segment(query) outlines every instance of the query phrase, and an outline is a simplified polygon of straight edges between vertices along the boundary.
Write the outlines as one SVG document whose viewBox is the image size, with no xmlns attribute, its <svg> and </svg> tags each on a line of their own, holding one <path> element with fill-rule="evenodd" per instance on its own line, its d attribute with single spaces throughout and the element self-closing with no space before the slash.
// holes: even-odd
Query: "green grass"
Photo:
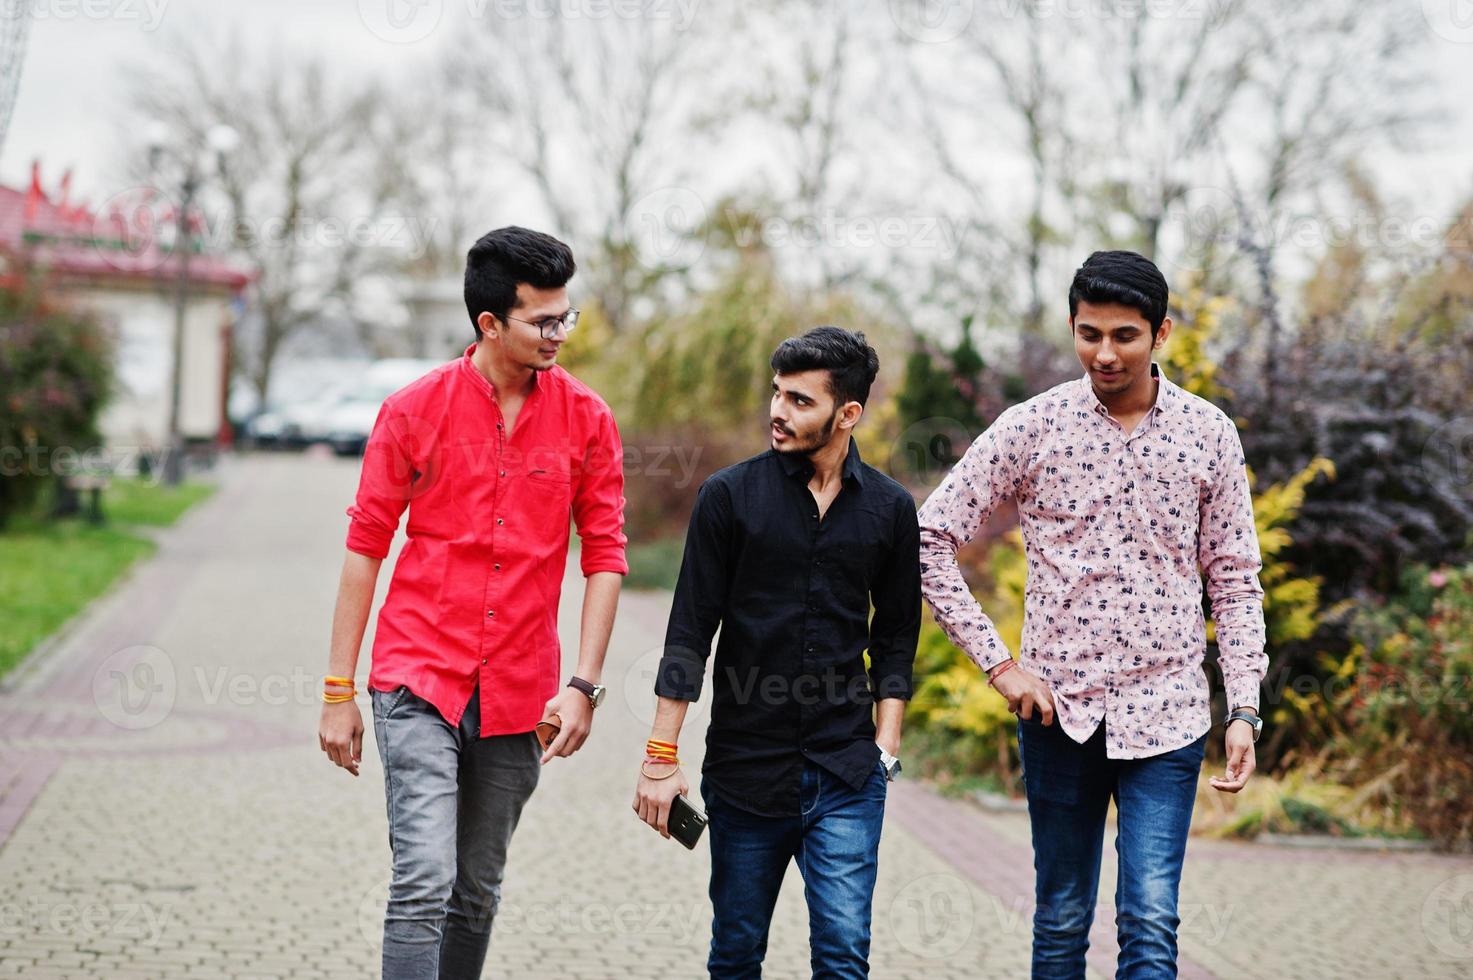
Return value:
<svg viewBox="0 0 1473 980">
<path fill-rule="evenodd" d="M 170 526 L 191 507 L 209 497 L 214 491 L 214 485 L 199 482 L 184 483 L 176 487 L 156 486 L 137 480 L 114 480 L 104 495 L 103 512 L 108 521 L 115 524 L 160 527 Z"/>
<path fill-rule="evenodd" d="M 649 542 L 629 544 L 626 549 L 626 556 L 630 569 L 624 583 L 626 589 L 654 589 L 673 590 L 677 580 L 683 552 L 684 538 L 666 538 Z"/>
<path fill-rule="evenodd" d="M 139 480 L 114 480 L 102 500 L 108 524 L 96 528 L 79 519 L 52 520 L 39 516 L 17 517 L 0 535 L 0 648 L 0 677 L 15 667 L 42 641 L 108 588 L 134 562 L 153 553 L 153 541 L 128 529 L 136 526 L 159 527 L 171 524 L 190 507 L 209 496 L 214 488 L 207 484 L 189 483 L 176 488 L 152 487 Z"/>
</svg>

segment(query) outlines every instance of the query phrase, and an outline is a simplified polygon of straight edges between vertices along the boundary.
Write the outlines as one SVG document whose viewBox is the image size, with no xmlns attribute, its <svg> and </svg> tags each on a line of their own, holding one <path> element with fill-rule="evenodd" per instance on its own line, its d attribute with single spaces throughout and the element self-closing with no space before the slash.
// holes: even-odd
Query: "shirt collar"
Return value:
<svg viewBox="0 0 1473 980">
<path fill-rule="evenodd" d="M 1175 396 L 1176 387 L 1161 370 L 1158 362 L 1151 361 L 1151 377 L 1159 382 L 1156 400 L 1150 411 L 1162 408 Z M 1099 399 L 1094 389 L 1088 373 L 1081 378 L 1086 403 L 1092 412 L 1106 418 L 1110 413 Z"/>
<path fill-rule="evenodd" d="M 460 362 L 461 369 L 483 387 L 490 394 L 494 397 L 496 389 L 494 384 L 480 372 L 472 360 L 477 344 L 472 343 L 465 350 Z M 529 394 L 537 392 L 541 387 L 540 375 L 544 372 L 532 371 L 532 377 L 533 383 L 532 390 Z"/>
<path fill-rule="evenodd" d="M 806 479 L 811 477 L 814 469 L 811 460 L 805 453 L 784 453 L 774 451 L 786 475 L 790 478 L 802 474 Z M 859 486 L 863 486 L 862 461 L 857 443 L 851 436 L 848 451 L 843 467 L 842 476 L 844 480 L 852 480 Z"/>
</svg>

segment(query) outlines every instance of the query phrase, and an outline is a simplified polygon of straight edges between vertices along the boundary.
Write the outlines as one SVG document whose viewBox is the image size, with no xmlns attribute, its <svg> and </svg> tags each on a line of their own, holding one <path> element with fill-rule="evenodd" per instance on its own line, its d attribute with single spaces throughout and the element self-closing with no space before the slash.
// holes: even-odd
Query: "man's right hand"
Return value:
<svg viewBox="0 0 1473 980">
<path fill-rule="evenodd" d="M 674 775 L 659 779 L 653 779 L 645 775 L 642 768 L 636 791 L 633 808 L 642 820 L 668 839 L 670 835 L 668 825 L 671 806 L 676 795 L 689 795 L 689 786 L 683 771 L 677 771 Z M 658 776 L 664 776 L 672 768 L 667 764 L 647 762 L 645 766 Z"/>
<path fill-rule="evenodd" d="M 1009 711 L 1026 720 L 1032 720 L 1032 711 L 1037 710 L 1044 725 L 1052 725 L 1055 709 L 1051 691 L 1044 680 L 1018 665 L 1004 671 L 993 683 L 994 688 L 1007 699 Z"/>
<path fill-rule="evenodd" d="M 335 765 L 345 769 L 355 777 L 359 774 L 359 766 L 364 728 L 360 710 L 355 701 L 346 701 L 338 703 L 323 703 L 319 729 L 319 741 L 322 749 Z"/>
</svg>

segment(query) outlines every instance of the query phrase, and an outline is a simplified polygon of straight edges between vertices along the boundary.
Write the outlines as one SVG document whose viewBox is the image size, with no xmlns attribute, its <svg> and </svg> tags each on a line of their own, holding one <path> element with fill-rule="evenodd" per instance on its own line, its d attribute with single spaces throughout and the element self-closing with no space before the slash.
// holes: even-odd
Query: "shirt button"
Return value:
<svg viewBox="0 0 1473 980">
<path fill-rule="evenodd" d="M 488 611 L 487 615 L 488 615 L 489 618 L 494 618 L 494 611 Z"/>
<path fill-rule="evenodd" d="M 506 476 L 506 472 L 505 470 L 501 470 L 500 472 L 499 470 L 499 476 L 504 478 Z"/>
<path fill-rule="evenodd" d="M 497 520 L 497 524 L 500 525 L 504 524 L 504 520 L 499 518 Z"/>
<path fill-rule="evenodd" d="M 815 652 L 815 645 L 807 645 L 807 652 Z"/>
<path fill-rule="evenodd" d="M 498 572 L 501 568 L 501 565 L 497 562 L 494 566 L 494 570 L 498 570 Z"/>
<path fill-rule="evenodd" d="M 484 666 L 487 662 L 487 660 L 486 659 L 482 659 L 481 662 Z"/>
</svg>

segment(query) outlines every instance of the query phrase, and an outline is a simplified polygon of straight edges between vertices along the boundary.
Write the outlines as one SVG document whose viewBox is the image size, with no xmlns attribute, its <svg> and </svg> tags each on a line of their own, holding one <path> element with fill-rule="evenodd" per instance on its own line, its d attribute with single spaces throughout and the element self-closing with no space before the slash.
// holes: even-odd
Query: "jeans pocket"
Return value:
<svg viewBox="0 0 1473 980">
<path fill-rule="evenodd" d="M 1068 805 L 1078 803 L 1083 755 L 1080 747 L 1061 730 L 1057 722 L 1047 726 L 1036 720 L 1026 720 L 1019 717 L 1019 752 L 1023 773 L 1025 790 L 1029 799 Z"/>
<path fill-rule="evenodd" d="M 406 685 L 400 685 L 396 690 L 386 692 L 371 689 L 371 698 L 376 716 L 386 721 L 410 692 Z"/>
</svg>

